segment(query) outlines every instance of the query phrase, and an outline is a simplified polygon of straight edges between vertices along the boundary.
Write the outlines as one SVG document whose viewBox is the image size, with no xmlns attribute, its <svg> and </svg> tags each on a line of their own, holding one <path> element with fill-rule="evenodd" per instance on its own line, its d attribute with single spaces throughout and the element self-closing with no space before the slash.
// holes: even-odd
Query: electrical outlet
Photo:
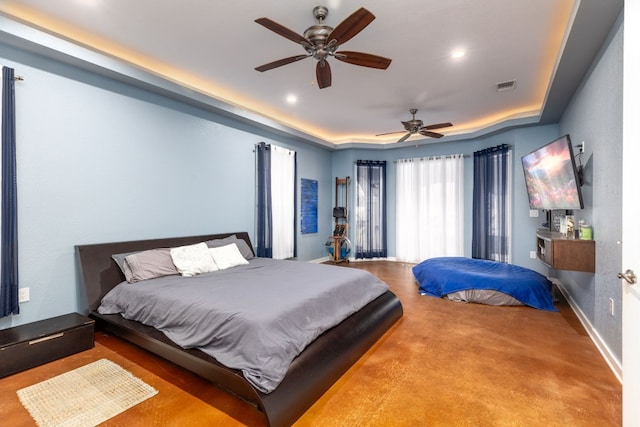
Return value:
<svg viewBox="0 0 640 427">
<path fill-rule="evenodd" d="M 584 153 L 585 151 L 585 143 L 583 140 L 580 145 L 579 143 L 579 153 Z"/>
<path fill-rule="evenodd" d="M 609 303 L 609 312 L 610 316 L 615 316 L 615 303 L 612 297 L 608 299 Z"/>
<path fill-rule="evenodd" d="M 30 299 L 30 294 L 28 286 L 23 288 L 19 288 L 18 295 L 18 302 L 21 303 L 28 302 Z"/>
<path fill-rule="evenodd" d="M 537 255 L 536 251 L 530 251 L 530 257 L 531 259 L 535 259 L 537 256 Z"/>
<path fill-rule="evenodd" d="M 531 209 L 529 212 L 529 217 L 535 218 L 539 217 L 539 211 L 536 209 Z"/>
</svg>

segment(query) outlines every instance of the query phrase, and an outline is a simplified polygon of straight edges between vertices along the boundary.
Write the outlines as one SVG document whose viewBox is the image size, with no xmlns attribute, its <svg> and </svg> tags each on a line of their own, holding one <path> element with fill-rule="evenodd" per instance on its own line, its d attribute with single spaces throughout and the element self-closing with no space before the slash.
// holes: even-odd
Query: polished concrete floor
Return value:
<svg viewBox="0 0 640 427">
<path fill-rule="evenodd" d="M 340 266 L 369 270 L 387 282 L 403 303 L 404 316 L 299 419 L 296 425 L 305 426 L 620 426 L 622 422 L 621 399 L 622 387 L 569 307 L 561 301 L 558 314 L 525 307 L 498 307 L 459 303 L 418 295 L 409 264 L 381 261 L 344 263 Z M 159 394 L 103 424 L 107 426 L 169 426 L 266 425 L 264 417 L 253 407 L 219 390 L 206 381 L 117 338 L 97 332 L 95 348 L 0 380 L 0 425 L 12 426 L 35 425 L 14 394 L 16 390 L 104 357 L 119 364 L 158 389 Z"/>
</svg>

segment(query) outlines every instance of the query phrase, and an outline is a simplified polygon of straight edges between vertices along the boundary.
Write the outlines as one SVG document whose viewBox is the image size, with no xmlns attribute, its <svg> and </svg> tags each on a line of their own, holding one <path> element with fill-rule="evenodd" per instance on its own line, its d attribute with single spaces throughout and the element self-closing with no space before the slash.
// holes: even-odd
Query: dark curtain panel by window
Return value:
<svg viewBox="0 0 640 427">
<path fill-rule="evenodd" d="M 272 223 L 271 174 L 271 160 L 270 145 L 264 143 L 260 143 L 255 146 L 256 154 L 256 199 L 257 203 L 256 222 L 256 255 L 259 257 L 266 257 L 271 258 L 273 246 L 272 235 Z"/>
<path fill-rule="evenodd" d="M 385 257 L 387 253 L 386 197 L 386 161 L 367 161 L 357 160 L 356 165 L 356 221 L 354 233 L 355 237 L 355 259 Z"/>
<path fill-rule="evenodd" d="M 294 155 L 294 177 L 292 185 L 293 185 L 294 203 L 293 201 L 294 211 L 294 215 L 293 234 L 294 238 L 293 253 L 294 257 L 297 257 L 297 238 L 295 238 L 298 229 L 297 224 L 298 223 L 297 218 L 297 213 L 295 207 L 298 206 L 297 199 L 296 184 L 298 180 L 297 167 L 297 151 Z"/>
<path fill-rule="evenodd" d="M 15 117 L 14 70 L 3 66 L 2 93 L 2 142 L 2 168 L 1 189 L 2 193 L 1 210 L 1 232 L 0 239 L 1 243 L 0 264 L 0 317 L 19 313 L 18 292 L 18 244 L 17 227 L 16 142 Z"/>
<path fill-rule="evenodd" d="M 510 166 L 509 145 L 501 145 L 496 147 L 488 148 L 474 153 L 473 223 L 472 240 L 472 257 L 505 262 L 510 262 L 510 197 L 509 192 Z"/>
</svg>

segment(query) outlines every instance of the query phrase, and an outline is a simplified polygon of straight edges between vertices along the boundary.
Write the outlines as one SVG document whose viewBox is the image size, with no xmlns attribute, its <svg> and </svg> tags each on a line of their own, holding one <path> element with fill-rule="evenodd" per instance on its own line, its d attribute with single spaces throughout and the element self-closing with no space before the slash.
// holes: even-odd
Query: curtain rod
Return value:
<svg viewBox="0 0 640 427">
<path fill-rule="evenodd" d="M 406 161 L 423 160 L 437 160 L 442 159 L 453 158 L 457 156 L 461 156 L 464 158 L 470 158 L 471 156 L 467 154 L 460 154 L 456 155 L 452 155 L 436 156 L 419 157 L 415 158 L 401 159 L 395 160 L 393 161 L 394 163 Z"/>
<path fill-rule="evenodd" d="M 478 152 L 491 151 L 496 151 L 503 148 L 506 148 L 510 150 L 513 147 L 509 144 L 499 144 L 499 145 L 478 150 L 476 153 Z"/>
</svg>

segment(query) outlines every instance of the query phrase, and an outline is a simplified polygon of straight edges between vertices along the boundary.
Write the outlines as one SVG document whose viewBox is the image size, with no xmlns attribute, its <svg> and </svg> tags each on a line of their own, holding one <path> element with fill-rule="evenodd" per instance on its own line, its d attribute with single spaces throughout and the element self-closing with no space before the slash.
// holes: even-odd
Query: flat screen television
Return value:
<svg viewBox="0 0 640 427">
<path fill-rule="evenodd" d="M 581 181 L 579 172 L 577 168 L 569 135 L 565 135 L 553 141 L 522 157 L 522 162 L 529 201 L 530 209 L 549 210 L 571 210 L 584 208 L 581 190 Z"/>
</svg>

